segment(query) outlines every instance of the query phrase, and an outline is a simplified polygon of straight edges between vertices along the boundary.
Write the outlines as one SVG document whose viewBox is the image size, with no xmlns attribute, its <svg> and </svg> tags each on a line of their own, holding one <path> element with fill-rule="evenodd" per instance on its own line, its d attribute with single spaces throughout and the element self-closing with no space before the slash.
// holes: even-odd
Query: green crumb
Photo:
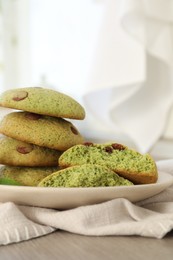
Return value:
<svg viewBox="0 0 173 260">
<path fill-rule="evenodd" d="M 133 185 L 133 183 L 122 177 L 121 177 L 117 174 L 108 168 L 103 166 L 98 165 L 84 164 L 85 165 L 71 167 L 61 170 L 50 175 L 41 181 L 38 186 L 47 187 L 93 187 L 122 186 L 126 186 Z"/>
<path fill-rule="evenodd" d="M 5 178 L 1 177 L 0 180 L 0 185 L 12 185 L 21 186 L 22 184 L 14 180 L 7 178 Z"/>
</svg>

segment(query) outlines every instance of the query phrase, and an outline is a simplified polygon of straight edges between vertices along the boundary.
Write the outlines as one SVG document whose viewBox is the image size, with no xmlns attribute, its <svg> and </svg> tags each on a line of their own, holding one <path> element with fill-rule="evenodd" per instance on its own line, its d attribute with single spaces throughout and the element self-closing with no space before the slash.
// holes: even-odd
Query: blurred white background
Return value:
<svg viewBox="0 0 173 260">
<path fill-rule="evenodd" d="M 144 57 L 143 50 L 140 45 L 126 34 L 120 24 L 119 16 L 121 5 L 121 0 L 61 0 L 2 0 L 3 29 L 4 53 L 5 73 L 3 88 L 9 88 L 39 84 L 45 81 L 53 87 L 62 90 L 80 98 L 85 93 L 93 88 L 126 84 L 130 82 L 139 81 L 144 78 L 145 68 L 143 61 Z"/>
<path fill-rule="evenodd" d="M 145 51 L 142 45 L 127 33 L 122 26 L 120 17 L 124 2 L 126 1 L 120 0 L 38 0 L 0 0 L 0 92 L 12 88 L 40 85 L 47 86 L 63 92 L 72 96 L 83 104 L 83 96 L 93 91 L 129 84 L 136 82 L 142 82 L 146 76 L 146 58 Z M 162 136 L 168 138 L 173 138 L 173 116 L 169 113 L 169 119 Z"/>
</svg>

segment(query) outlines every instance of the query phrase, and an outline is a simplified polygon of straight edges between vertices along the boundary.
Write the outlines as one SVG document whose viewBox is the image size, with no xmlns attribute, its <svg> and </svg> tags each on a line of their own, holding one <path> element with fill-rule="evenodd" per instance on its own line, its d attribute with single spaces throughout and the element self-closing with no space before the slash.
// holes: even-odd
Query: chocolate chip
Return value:
<svg viewBox="0 0 173 260">
<path fill-rule="evenodd" d="M 105 151 L 108 153 L 112 153 L 113 152 L 113 148 L 111 146 L 107 146 L 106 148 L 105 146 Z"/>
<path fill-rule="evenodd" d="M 33 149 L 33 147 L 31 146 L 18 146 L 16 149 L 19 153 L 24 154 L 30 153 Z"/>
<path fill-rule="evenodd" d="M 42 116 L 38 114 L 32 113 L 26 113 L 26 118 L 33 120 L 37 120 L 41 118 Z"/>
<path fill-rule="evenodd" d="M 91 142 L 86 142 L 84 143 L 83 144 L 83 145 L 87 146 L 91 146 L 95 145 Z"/>
<path fill-rule="evenodd" d="M 15 101 L 19 101 L 23 100 L 28 96 L 28 92 L 24 91 L 19 91 L 15 93 L 12 99 Z"/>
<path fill-rule="evenodd" d="M 112 145 L 113 149 L 118 150 L 124 150 L 125 148 L 126 147 L 122 145 L 117 143 L 113 143 Z"/>
<path fill-rule="evenodd" d="M 77 129 L 71 126 L 71 130 L 73 134 L 78 135 L 78 133 Z"/>
</svg>

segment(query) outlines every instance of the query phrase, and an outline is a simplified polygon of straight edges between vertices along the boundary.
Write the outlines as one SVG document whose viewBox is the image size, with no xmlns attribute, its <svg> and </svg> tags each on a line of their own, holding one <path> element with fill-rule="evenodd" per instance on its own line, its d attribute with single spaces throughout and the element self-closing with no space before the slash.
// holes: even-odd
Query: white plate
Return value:
<svg viewBox="0 0 173 260">
<path fill-rule="evenodd" d="M 36 206 L 49 208 L 66 209 L 73 208 L 79 206 L 99 203 L 107 201 L 112 199 L 119 198 L 126 198 L 132 202 L 136 202 L 150 197 L 159 193 L 168 187 L 173 183 L 173 176 L 167 173 L 159 172 L 159 177 L 157 183 L 153 184 L 141 185 L 127 186 L 109 187 L 87 188 L 55 188 L 33 187 L 16 186 L 4 185 L 0 185 L 0 202 L 4 202 L 11 201 L 17 204 L 26 205 Z"/>
</svg>

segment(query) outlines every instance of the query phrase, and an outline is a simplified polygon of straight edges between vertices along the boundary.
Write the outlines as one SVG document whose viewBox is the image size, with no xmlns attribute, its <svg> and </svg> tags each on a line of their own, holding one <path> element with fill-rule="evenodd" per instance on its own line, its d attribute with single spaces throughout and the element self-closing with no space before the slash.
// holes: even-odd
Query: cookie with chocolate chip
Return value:
<svg viewBox="0 0 173 260">
<path fill-rule="evenodd" d="M 92 164 L 104 165 L 120 175 L 120 176 L 125 178 L 131 181 L 136 184 L 142 184 L 155 183 L 158 178 L 158 174 L 156 164 L 153 158 L 148 154 L 141 154 L 135 150 L 131 149 L 124 145 L 118 143 L 100 144 L 94 144 L 89 142 L 82 144 L 73 146 L 63 153 L 62 154 L 59 159 L 59 166 L 62 168 L 78 165 L 82 165 L 87 163 Z"/>
<path fill-rule="evenodd" d="M 75 100 L 71 97 L 63 93 L 54 90 L 38 87 L 30 87 L 26 88 L 12 89 L 6 91 L 0 95 L 0 106 L 14 109 L 26 111 L 38 114 L 46 115 L 56 117 L 75 119 L 82 120 L 85 116 L 85 111 L 83 107 Z"/>
<path fill-rule="evenodd" d="M 0 167 L 0 180 L 7 180 L 10 182 L 14 182 L 24 186 L 37 186 L 40 181 L 44 178 L 48 176 L 54 172 L 58 171 L 58 167 L 23 167 L 7 166 L 4 166 Z"/>
<path fill-rule="evenodd" d="M 28 166 L 32 167 L 37 166 L 57 166 L 58 164 L 58 160 L 62 152 L 61 152 L 57 150 L 51 149 L 20 141 L 9 137 L 3 136 L 0 139 L 0 164 L 14 166 Z"/>
<path fill-rule="evenodd" d="M 83 143 L 84 139 L 75 126 L 70 122 L 62 118 L 51 117 L 27 112 L 13 112 L 8 114 L 1 120 L 0 125 L 0 133 L 12 138 L 25 142 L 61 151 L 64 151 L 74 145 L 78 144 Z"/>
</svg>

